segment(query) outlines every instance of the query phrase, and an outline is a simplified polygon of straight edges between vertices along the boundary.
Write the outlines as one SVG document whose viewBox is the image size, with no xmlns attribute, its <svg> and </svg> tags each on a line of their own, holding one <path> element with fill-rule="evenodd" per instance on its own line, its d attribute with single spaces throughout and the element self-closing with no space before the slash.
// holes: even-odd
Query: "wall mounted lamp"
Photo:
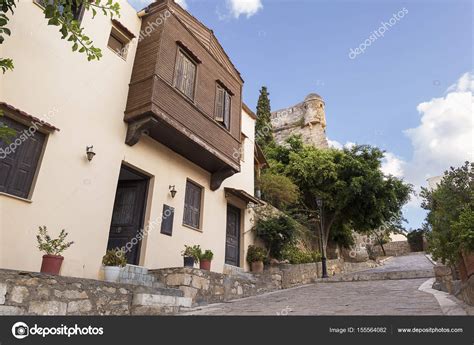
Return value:
<svg viewBox="0 0 474 345">
<path fill-rule="evenodd" d="M 174 198 L 177 192 L 175 188 L 175 185 L 169 185 L 169 188 L 172 198 Z"/>
<path fill-rule="evenodd" d="M 93 159 L 96 154 L 93 150 L 93 146 L 87 146 L 86 148 L 86 152 L 87 158 L 89 162 Z"/>
</svg>

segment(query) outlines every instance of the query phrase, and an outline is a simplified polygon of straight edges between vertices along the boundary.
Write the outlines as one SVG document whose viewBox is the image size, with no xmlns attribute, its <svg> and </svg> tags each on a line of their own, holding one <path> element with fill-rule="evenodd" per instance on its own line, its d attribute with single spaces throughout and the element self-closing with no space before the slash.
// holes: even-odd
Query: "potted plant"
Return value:
<svg viewBox="0 0 474 345">
<path fill-rule="evenodd" d="M 204 250 L 206 251 L 202 254 L 201 254 L 199 259 L 200 265 L 200 269 L 210 271 L 211 267 L 211 262 L 213 258 L 214 253 L 210 250 Z"/>
<path fill-rule="evenodd" d="M 118 248 L 115 249 L 107 250 L 106 254 L 103 257 L 102 262 L 104 266 L 104 272 L 105 280 L 111 282 L 117 282 L 120 274 L 121 268 L 127 264 L 127 261 L 123 252 Z"/>
<path fill-rule="evenodd" d="M 264 268 L 264 265 L 263 261 L 265 260 L 266 256 L 266 252 L 264 248 L 259 247 L 252 245 L 251 244 L 248 248 L 247 255 L 247 261 L 251 266 L 251 271 L 255 273 L 262 273 Z"/>
<path fill-rule="evenodd" d="M 60 255 L 75 242 L 66 242 L 66 238 L 68 234 L 64 229 L 60 231 L 59 237 L 53 240 L 48 233 L 46 226 L 39 226 L 39 233 L 37 236 L 38 248 L 42 251 L 46 253 L 43 255 L 41 268 L 40 272 L 43 273 L 55 275 L 59 274 L 64 257 Z"/>
<path fill-rule="evenodd" d="M 201 255 L 201 249 L 199 245 L 189 246 L 185 245 L 185 249 L 182 253 L 182 255 L 184 259 L 184 267 L 194 267 L 194 264 L 198 262 Z"/>
</svg>

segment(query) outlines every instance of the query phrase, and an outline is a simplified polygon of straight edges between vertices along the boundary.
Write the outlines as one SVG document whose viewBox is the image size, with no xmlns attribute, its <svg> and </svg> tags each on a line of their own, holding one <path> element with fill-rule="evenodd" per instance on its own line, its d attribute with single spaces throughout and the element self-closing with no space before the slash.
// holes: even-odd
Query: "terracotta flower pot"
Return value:
<svg viewBox="0 0 474 345">
<path fill-rule="evenodd" d="M 54 275 L 59 275 L 59 274 L 64 257 L 63 257 L 59 255 L 44 255 L 42 261 L 41 269 L 40 272 L 43 273 Z"/>
<path fill-rule="evenodd" d="M 251 271 L 255 273 L 262 273 L 264 268 L 264 265 L 262 261 L 258 261 L 256 262 L 252 262 L 251 265 Z"/>
<path fill-rule="evenodd" d="M 211 269 L 211 261 L 209 260 L 201 260 L 200 263 L 200 269 L 205 270 L 206 270 L 210 271 Z"/>
</svg>

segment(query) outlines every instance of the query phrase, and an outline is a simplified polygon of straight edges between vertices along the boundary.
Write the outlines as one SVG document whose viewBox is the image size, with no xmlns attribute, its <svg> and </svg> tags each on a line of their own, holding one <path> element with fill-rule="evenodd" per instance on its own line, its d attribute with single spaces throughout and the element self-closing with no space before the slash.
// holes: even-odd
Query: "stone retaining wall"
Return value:
<svg viewBox="0 0 474 345">
<path fill-rule="evenodd" d="M 192 299 L 194 305 L 199 305 L 211 303 L 217 303 L 256 295 L 277 290 L 313 283 L 321 277 L 321 263 L 310 263 L 301 265 L 282 264 L 269 266 L 260 274 L 246 273 L 237 268 L 225 270 L 224 274 L 190 268 L 170 268 L 151 270 L 150 273 L 155 275 L 156 280 L 170 288 L 177 288 L 184 292 L 184 296 Z M 376 262 L 356 263 L 347 263 L 341 259 L 327 260 L 328 273 L 331 277 L 336 274 L 366 269 L 377 266 Z"/>
<path fill-rule="evenodd" d="M 474 305 L 474 274 L 469 279 L 465 281 L 457 280 L 454 278 L 453 271 L 450 267 L 443 265 L 436 265 L 434 268 L 435 278 L 435 282 L 433 285 L 433 289 L 435 289 L 449 293 L 464 301 L 466 303 L 470 305 Z"/>
<path fill-rule="evenodd" d="M 410 244 L 406 241 L 393 241 L 395 242 L 391 242 L 384 244 L 384 248 L 387 256 L 396 256 L 405 255 L 411 252 Z M 379 256 L 383 256 L 383 252 L 380 246 L 381 245 L 373 245 L 372 249 L 375 255 Z"/>
<path fill-rule="evenodd" d="M 174 313 L 180 308 L 166 307 L 157 307 L 152 310 L 143 310 L 142 304 L 133 302 L 133 296 L 144 294 L 159 294 L 160 289 L 132 285 L 112 283 L 96 280 L 47 275 L 30 272 L 23 272 L 8 270 L 0 270 L 0 315 L 126 315 L 157 314 Z M 176 294 L 175 298 L 181 298 L 182 292 L 178 290 L 161 289 L 166 292 L 167 297 Z"/>
</svg>

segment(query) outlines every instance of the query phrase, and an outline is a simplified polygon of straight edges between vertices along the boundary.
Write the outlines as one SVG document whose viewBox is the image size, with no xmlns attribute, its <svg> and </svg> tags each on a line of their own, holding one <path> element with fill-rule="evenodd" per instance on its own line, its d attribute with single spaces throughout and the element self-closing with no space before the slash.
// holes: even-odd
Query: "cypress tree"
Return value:
<svg viewBox="0 0 474 345">
<path fill-rule="evenodd" d="M 257 108 L 256 116 L 257 114 L 256 127 L 256 141 L 263 149 L 267 146 L 274 143 L 273 132 L 271 121 L 271 109 L 269 95 L 266 85 L 261 87 L 260 94 L 258 101 Z"/>
</svg>

